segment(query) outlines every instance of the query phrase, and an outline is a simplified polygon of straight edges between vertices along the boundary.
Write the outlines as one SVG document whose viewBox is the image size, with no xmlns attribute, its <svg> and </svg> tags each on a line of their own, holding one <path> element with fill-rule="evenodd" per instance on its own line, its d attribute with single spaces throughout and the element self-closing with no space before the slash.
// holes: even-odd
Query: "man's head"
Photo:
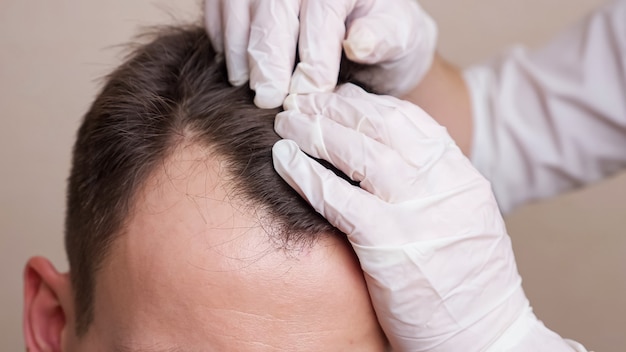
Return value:
<svg viewBox="0 0 626 352">
<path fill-rule="evenodd" d="M 338 350 L 381 351 L 385 342 L 373 312 L 356 258 L 342 236 L 304 202 L 275 174 L 271 162 L 271 146 L 279 138 L 272 129 L 276 110 L 255 109 L 248 87 L 230 87 L 222 58 L 215 54 L 202 28 L 162 30 L 149 44 L 138 47 L 125 63 L 114 72 L 88 112 L 78 133 L 69 185 L 66 225 L 66 248 L 70 264 L 70 274 L 58 274 L 45 259 L 35 258 L 26 266 L 25 315 L 25 334 L 30 351 L 58 350 L 119 351 L 203 351 Z"/>
</svg>

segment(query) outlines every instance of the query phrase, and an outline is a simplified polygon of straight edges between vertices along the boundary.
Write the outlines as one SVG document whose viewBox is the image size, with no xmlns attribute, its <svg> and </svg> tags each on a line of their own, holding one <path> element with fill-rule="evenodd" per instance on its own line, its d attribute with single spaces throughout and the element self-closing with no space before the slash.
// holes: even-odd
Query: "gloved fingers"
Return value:
<svg viewBox="0 0 626 352">
<path fill-rule="evenodd" d="M 222 11 L 221 0 L 205 0 L 205 13 L 204 11 L 205 27 L 209 37 L 215 51 L 218 52 L 222 52 L 224 51 L 222 19 Z"/>
<path fill-rule="evenodd" d="M 250 11 L 248 1 L 222 1 L 222 22 L 224 30 L 223 36 L 225 57 L 228 71 L 229 81 L 232 85 L 239 86 L 247 82 L 249 78 L 249 72 L 247 48 L 248 48 L 250 28 Z"/>
<path fill-rule="evenodd" d="M 289 95 L 283 104 L 283 108 L 287 111 L 296 111 L 311 115 L 322 115 L 344 126 L 360 132 L 375 140 L 391 146 L 393 135 L 390 130 L 393 111 L 377 104 L 378 96 L 370 95 L 361 88 L 352 84 L 346 84 L 338 88 L 335 93 L 330 93 L 295 94 Z"/>
<path fill-rule="evenodd" d="M 253 16 L 251 20 L 249 45 L 248 49 L 250 69 L 250 86 L 256 93 L 254 102 L 260 108 L 274 108 L 280 106 L 288 92 L 291 77 L 294 65 L 299 27 L 298 17 L 300 4 L 300 0 L 287 0 L 283 1 L 269 0 L 263 0 L 254 2 Z"/>
<path fill-rule="evenodd" d="M 312 94 L 292 94 L 287 97 L 283 104 L 284 111 L 289 111 L 300 112 L 309 115 L 320 115 L 329 118 L 342 125 L 360 132 L 382 143 L 386 143 L 386 138 L 382 137 L 386 134 L 387 127 L 384 122 L 383 118 L 369 101 L 356 98 L 346 98 L 334 93 L 316 93 Z"/>
<path fill-rule="evenodd" d="M 366 64 L 377 64 L 400 60 L 416 47 L 424 47 L 431 57 L 434 50 L 436 36 L 431 35 L 437 30 L 434 22 L 420 7 L 416 1 L 404 1 L 405 6 L 392 6 L 380 1 L 375 3 L 366 15 L 354 18 L 349 24 L 346 37 L 343 44 L 347 57 L 353 61 Z"/>
<path fill-rule="evenodd" d="M 353 180 L 359 182 L 362 188 L 375 195 L 386 202 L 396 202 L 407 198 L 406 185 L 413 183 L 417 170 L 398 153 L 387 146 L 378 142 L 359 132 L 319 115 L 308 115 L 293 111 L 286 111 L 277 115 L 275 122 L 275 131 L 284 138 L 294 140 L 303 151 L 314 157 L 328 161 Z"/>
<path fill-rule="evenodd" d="M 295 142 L 283 139 L 275 143 L 272 151 L 274 168 L 281 177 L 305 199 L 310 203 L 315 210 L 323 216 L 334 226 L 346 234 L 351 240 L 360 227 L 370 228 L 368 223 L 372 222 L 371 226 L 375 225 L 377 214 L 369 214 L 381 208 L 378 199 L 361 188 L 353 186 L 302 152 Z"/>
<path fill-rule="evenodd" d="M 420 7 L 417 1 L 408 0 L 406 1 L 374 1 L 371 7 L 364 13 L 357 11 L 347 24 L 347 34 L 343 46 L 347 58 L 356 62 L 373 65 L 370 69 L 355 73 L 356 77 L 374 87 L 377 91 L 396 96 L 402 96 L 408 93 L 421 81 L 432 65 L 436 48 L 438 33 L 436 24 L 430 16 Z"/>
<path fill-rule="evenodd" d="M 335 93 L 318 93 L 288 96 L 284 103 L 284 109 L 288 111 L 296 111 L 311 115 L 322 115 L 342 125 L 363 133 L 371 138 L 391 147 L 400 153 L 409 157 L 413 154 L 413 150 L 408 150 L 418 139 L 439 139 L 447 137 L 447 132 L 426 113 L 414 105 L 390 96 L 380 96 L 368 93 L 359 87 L 352 84 L 344 84 L 337 89 Z"/>
<path fill-rule="evenodd" d="M 406 143 L 396 143 L 402 140 L 402 136 L 406 136 L 413 140 L 417 138 L 442 139 L 451 140 L 445 128 L 438 123 L 427 113 L 418 106 L 408 101 L 397 98 L 393 96 L 368 93 L 360 87 L 351 83 L 347 83 L 340 86 L 335 90 L 335 94 L 343 97 L 355 99 L 349 103 L 357 105 L 363 105 L 366 101 L 377 110 L 377 114 L 368 114 L 365 116 L 377 116 L 377 119 L 388 125 L 387 129 L 391 130 L 385 143 L 388 145 L 398 144 L 406 146 L 409 141 Z M 307 105 L 301 104 L 302 108 Z"/>
<path fill-rule="evenodd" d="M 336 86 L 345 31 L 345 22 L 347 17 L 352 10 L 357 0 L 302 0 L 300 15 L 299 56 L 299 62 L 292 77 L 289 93 L 306 93 L 330 91 Z"/>
</svg>

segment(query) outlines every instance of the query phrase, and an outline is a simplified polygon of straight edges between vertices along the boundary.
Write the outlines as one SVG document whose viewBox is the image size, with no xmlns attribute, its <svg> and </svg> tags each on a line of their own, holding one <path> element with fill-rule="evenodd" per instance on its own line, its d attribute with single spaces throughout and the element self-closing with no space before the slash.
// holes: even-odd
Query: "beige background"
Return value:
<svg viewBox="0 0 626 352">
<path fill-rule="evenodd" d="M 0 350 L 5 351 L 24 351 L 21 335 L 21 275 L 23 265 L 29 256 L 38 254 L 47 256 L 64 271 L 67 267 L 62 245 L 62 230 L 65 182 L 68 172 L 71 147 L 79 121 L 99 87 L 99 78 L 111 70 L 120 59 L 118 44 L 127 42 L 140 26 L 170 22 L 173 14 L 178 18 L 192 18 L 198 15 L 198 0 L 170 2 L 158 1 L 0 0 L 0 165 L 0 279 Z M 626 344 L 626 202 L 626 177 L 621 176 L 579 192 L 518 210 L 507 219 L 527 291 L 538 315 L 551 327 L 563 335 L 575 338 L 597 351 L 623 351 Z M 462 65 L 482 60 L 517 41 L 538 46 L 558 30 L 581 16 L 602 1 L 596 0 L 423 0 L 423 4 L 439 22 L 441 33 L 441 49 L 445 56 Z"/>
</svg>

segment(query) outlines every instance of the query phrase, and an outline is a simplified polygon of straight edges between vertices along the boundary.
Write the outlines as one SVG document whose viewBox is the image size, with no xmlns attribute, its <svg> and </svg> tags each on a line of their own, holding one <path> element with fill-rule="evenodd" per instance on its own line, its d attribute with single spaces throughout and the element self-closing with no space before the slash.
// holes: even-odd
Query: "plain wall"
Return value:
<svg viewBox="0 0 626 352">
<path fill-rule="evenodd" d="M 121 48 L 116 45 L 127 42 L 143 26 L 171 22 L 172 15 L 186 20 L 200 15 L 198 1 L 157 1 L 1 0 L 0 5 L 0 112 L 2 120 L 0 131 L 0 280 L 0 351 L 24 351 L 21 332 L 22 278 L 23 265 L 31 255 L 47 255 L 62 271 L 67 269 L 62 243 L 65 181 L 68 175 L 71 149 L 78 124 L 100 86 L 101 78 L 119 63 Z M 626 344 L 626 205 L 626 177 L 622 176 L 577 192 L 537 204 L 527 206 L 506 217 L 526 289 L 538 315 L 550 327 L 565 336 L 577 339 L 596 351 L 621 351 Z M 446 0 L 421 1 L 439 23 L 441 52 L 457 64 L 465 65 L 483 60 L 516 42 L 536 46 L 601 2 L 597 0 L 482 0 L 478 1 Z"/>
</svg>

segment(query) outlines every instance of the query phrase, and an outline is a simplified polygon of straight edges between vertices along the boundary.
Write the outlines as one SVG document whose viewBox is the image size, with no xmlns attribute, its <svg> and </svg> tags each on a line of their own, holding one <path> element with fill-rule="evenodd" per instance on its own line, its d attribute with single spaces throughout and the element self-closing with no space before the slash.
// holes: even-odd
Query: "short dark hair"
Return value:
<svg viewBox="0 0 626 352">
<path fill-rule="evenodd" d="M 65 240 L 76 307 L 77 335 L 85 334 L 93 318 L 93 305 L 96 274 L 107 256 L 113 240 L 123 233 L 127 215 L 132 209 L 134 195 L 152 171 L 186 138 L 210 146 L 226 160 L 235 190 L 248 200 L 263 207 L 280 225 L 280 239 L 285 242 L 312 241 L 318 233 L 336 231 L 286 184 L 273 170 L 270 147 L 280 138 L 273 130 L 274 117 L 280 109 L 257 109 L 252 102 L 253 93 L 247 86 L 235 87 L 229 85 L 223 56 L 215 53 L 202 27 L 160 28 L 147 44 L 136 47 L 123 64 L 110 74 L 102 90 L 83 119 L 74 148 L 71 173 L 68 184 Z M 341 81 L 351 80 L 350 76 L 360 68 L 353 65 L 349 68 L 343 59 Z"/>
</svg>

